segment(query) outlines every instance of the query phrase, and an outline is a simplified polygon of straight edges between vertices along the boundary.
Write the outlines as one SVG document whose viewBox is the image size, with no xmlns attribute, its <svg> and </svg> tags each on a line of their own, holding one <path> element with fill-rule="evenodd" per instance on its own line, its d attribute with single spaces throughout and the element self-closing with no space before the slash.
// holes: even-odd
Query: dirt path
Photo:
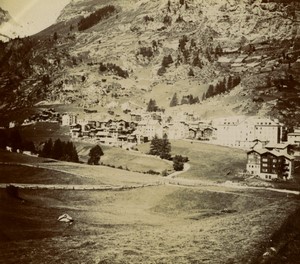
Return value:
<svg viewBox="0 0 300 264">
<path fill-rule="evenodd" d="M 142 188 L 144 187 L 157 186 L 161 184 L 146 184 L 127 186 L 120 186 L 100 185 L 82 185 L 62 184 L 26 184 L 14 183 L 10 183 L 8 184 L 0 184 L 0 188 L 5 188 L 9 185 L 13 185 L 20 188 L 25 189 L 43 189 L 64 190 L 116 190 L 114 191 L 129 189 Z"/>
<path fill-rule="evenodd" d="M 70 185 L 52 184 L 53 185 L 45 184 L 22 184 L 14 183 L 12 184 L 21 188 L 35 188 L 50 189 L 83 190 L 118 190 L 136 188 L 140 188 L 150 186 L 157 186 L 163 184 L 173 186 L 181 186 L 187 188 L 204 187 L 208 187 L 205 189 L 209 189 L 209 187 L 215 187 L 214 190 L 216 192 L 223 192 L 227 190 L 229 191 L 234 189 L 245 190 L 261 190 L 277 192 L 296 195 L 300 195 L 300 191 L 295 191 L 283 189 L 279 189 L 267 187 L 259 187 L 247 186 L 232 182 L 219 183 L 207 180 L 194 180 L 177 177 L 191 168 L 191 165 L 185 162 L 183 171 L 178 171 L 171 174 L 165 177 L 158 177 L 157 180 L 152 182 L 141 184 L 104 185 L 76 185 L 68 184 Z M 15 165 L 27 166 L 32 167 L 41 168 L 58 171 L 71 174 L 77 176 L 84 177 L 88 177 L 80 173 L 69 172 L 68 170 L 57 168 L 50 167 L 44 164 L 33 164 L 13 163 Z M 8 184 L 0 184 L 0 188 L 5 188 Z M 76 164 L 76 166 L 86 166 L 81 164 Z M 12 164 L 12 163 L 0 163 L 3 164 Z M 69 165 L 71 163 L 66 163 Z"/>
</svg>

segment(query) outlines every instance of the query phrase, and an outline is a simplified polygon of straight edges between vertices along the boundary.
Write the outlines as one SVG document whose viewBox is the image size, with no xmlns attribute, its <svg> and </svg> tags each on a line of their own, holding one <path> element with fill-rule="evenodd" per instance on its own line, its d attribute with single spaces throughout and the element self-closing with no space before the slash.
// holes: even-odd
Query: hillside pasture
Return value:
<svg viewBox="0 0 300 264">
<path fill-rule="evenodd" d="M 0 190 L 0 258 L 7 263 L 34 263 L 110 263 L 114 264 L 127 263 L 249 263 L 264 251 L 272 234 L 284 220 L 287 214 L 294 210 L 297 202 L 287 198 L 284 194 L 276 194 L 267 192 L 227 193 L 219 194 L 198 189 L 192 190 L 180 187 L 160 186 L 118 192 L 112 191 L 97 191 L 19 190 L 19 196 L 22 200 L 11 197 L 4 190 Z M 73 224 L 59 222 L 56 218 L 67 212 L 74 220 Z M 222 210 L 230 207 L 232 211 Z M 272 218 L 272 226 L 268 223 Z"/>
<path fill-rule="evenodd" d="M 126 150 L 121 148 L 111 147 L 100 145 L 103 150 L 104 154 L 101 158 L 101 164 L 112 167 L 125 169 L 130 171 L 146 173 L 150 170 L 156 171 L 156 172 L 160 173 L 165 170 L 171 171 L 173 170 L 171 162 L 161 159 L 157 157 L 146 155 L 139 152 Z M 88 159 L 89 151 L 95 144 L 86 143 L 82 143 L 76 142 L 76 145 L 80 159 L 81 160 L 86 163 Z"/>
<path fill-rule="evenodd" d="M 226 181 L 234 178 L 236 173 L 243 171 L 246 167 L 246 159 L 247 157 L 245 151 L 221 146 L 204 143 L 198 141 L 176 140 L 171 140 L 172 155 L 178 155 L 187 156 L 189 159 L 189 163 L 192 167 L 187 171 L 179 176 L 190 179 L 201 179 L 219 181 Z M 141 152 L 146 153 L 149 151 L 150 143 L 139 145 L 138 147 Z"/>
</svg>

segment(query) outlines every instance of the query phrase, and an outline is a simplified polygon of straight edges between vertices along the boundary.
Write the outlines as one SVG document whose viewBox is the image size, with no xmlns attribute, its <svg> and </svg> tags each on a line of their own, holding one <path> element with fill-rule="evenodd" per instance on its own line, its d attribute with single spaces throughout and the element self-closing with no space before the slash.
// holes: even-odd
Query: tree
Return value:
<svg viewBox="0 0 300 264">
<path fill-rule="evenodd" d="M 61 139 L 57 139 L 54 143 L 53 145 L 51 157 L 55 159 L 60 160 L 62 158 L 64 151 L 64 146 L 60 140 Z"/>
<path fill-rule="evenodd" d="M 156 102 L 154 99 L 150 99 L 147 107 L 147 111 L 150 112 L 156 112 L 158 109 Z"/>
<path fill-rule="evenodd" d="M 186 161 L 187 163 L 189 159 L 187 158 L 189 157 L 184 157 L 180 155 L 176 155 L 173 159 L 173 167 L 175 171 L 182 171 L 184 168 L 184 164 Z"/>
<path fill-rule="evenodd" d="M 170 103 L 170 107 L 173 107 L 178 105 L 178 102 L 177 93 L 175 93 L 172 98 Z"/>
<path fill-rule="evenodd" d="M 58 36 L 57 32 L 54 32 L 53 36 L 53 40 L 56 41 L 57 41 L 58 37 Z"/>
<path fill-rule="evenodd" d="M 169 56 L 164 56 L 162 62 L 162 66 L 164 67 L 168 67 L 172 62 L 173 64 L 173 60 L 171 55 L 167 55 Z"/>
<path fill-rule="evenodd" d="M 89 165 L 99 165 L 99 163 L 101 156 L 105 155 L 104 154 L 101 147 L 98 145 L 97 145 L 92 148 L 91 149 L 89 153 L 89 157 L 88 162 Z"/>
<path fill-rule="evenodd" d="M 164 74 L 165 72 L 166 74 L 166 68 L 163 66 L 159 68 L 157 73 L 159 76 L 163 76 Z"/>
<path fill-rule="evenodd" d="M 45 142 L 41 152 L 40 155 L 42 157 L 51 157 L 53 145 L 52 139 L 50 138 L 49 140 Z"/>
<path fill-rule="evenodd" d="M 160 140 L 157 136 L 156 134 L 151 141 L 150 145 L 150 149 L 149 153 L 150 155 L 159 156 L 160 154 L 160 150 L 159 146 L 160 144 Z"/>
<path fill-rule="evenodd" d="M 171 157 L 171 153 L 170 155 L 171 149 L 171 145 L 168 139 L 166 133 L 161 140 L 155 135 L 150 144 L 150 149 L 149 154 L 152 155 L 158 156 L 163 159 L 168 159 L 168 161 Z"/>
<path fill-rule="evenodd" d="M 206 98 L 212 97 L 214 94 L 214 87 L 211 83 L 211 85 L 209 85 L 209 87 L 206 93 Z"/>
<path fill-rule="evenodd" d="M 159 155 L 161 159 L 165 159 L 170 160 L 171 158 L 171 145 L 166 134 L 164 134 L 162 141 L 161 139 L 160 155 Z"/>
</svg>

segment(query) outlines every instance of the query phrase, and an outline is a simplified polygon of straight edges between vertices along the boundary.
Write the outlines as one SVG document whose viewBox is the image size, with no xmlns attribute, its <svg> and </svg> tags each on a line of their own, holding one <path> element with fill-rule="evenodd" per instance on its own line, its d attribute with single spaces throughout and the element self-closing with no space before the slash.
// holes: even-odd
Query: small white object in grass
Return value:
<svg viewBox="0 0 300 264">
<path fill-rule="evenodd" d="M 74 221 L 72 217 L 67 214 L 62 214 L 64 215 L 59 216 L 57 220 L 63 222 L 73 222 Z"/>
</svg>

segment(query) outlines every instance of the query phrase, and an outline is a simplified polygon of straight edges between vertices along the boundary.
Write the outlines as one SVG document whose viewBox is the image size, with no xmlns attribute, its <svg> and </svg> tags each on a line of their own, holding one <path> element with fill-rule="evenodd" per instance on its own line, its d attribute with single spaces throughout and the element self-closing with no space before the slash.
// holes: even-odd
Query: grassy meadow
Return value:
<svg viewBox="0 0 300 264">
<path fill-rule="evenodd" d="M 189 163 L 192 167 L 187 171 L 179 176 L 182 177 L 192 179 L 201 179 L 223 181 L 235 178 L 235 173 L 243 171 L 246 167 L 246 161 L 247 157 L 245 151 L 238 149 L 234 149 L 195 141 L 175 140 L 171 140 L 172 155 L 178 155 L 187 156 L 189 159 Z M 137 146 L 141 152 L 146 153 L 149 151 L 150 143 Z"/>
</svg>

